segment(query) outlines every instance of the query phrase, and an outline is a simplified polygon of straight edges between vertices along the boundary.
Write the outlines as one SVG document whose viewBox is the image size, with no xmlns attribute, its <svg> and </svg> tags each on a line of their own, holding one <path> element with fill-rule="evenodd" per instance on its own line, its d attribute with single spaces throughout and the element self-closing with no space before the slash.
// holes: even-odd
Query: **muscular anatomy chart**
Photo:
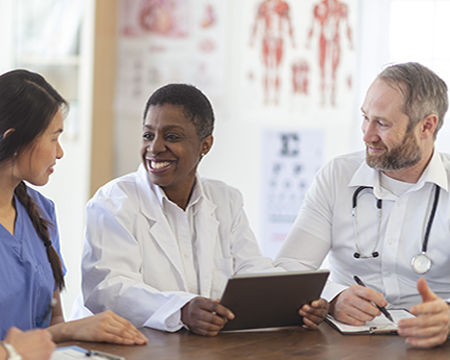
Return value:
<svg viewBox="0 0 450 360">
<path fill-rule="evenodd" d="M 341 27 L 345 26 L 345 34 L 348 40 L 349 46 L 352 49 L 352 33 L 348 18 L 348 6 L 344 2 L 337 0 L 322 0 L 313 6 L 313 10 L 312 23 L 308 33 L 308 47 L 313 38 L 316 38 L 318 42 L 318 61 L 320 69 L 320 82 L 321 104 L 324 105 L 327 101 L 327 97 L 332 106 L 336 105 L 337 72 L 341 61 Z"/>
<path fill-rule="evenodd" d="M 261 42 L 262 60 L 264 68 L 263 78 L 264 94 L 264 102 L 267 104 L 272 103 L 277 104 L 279 100 L 279 95 L 281 82 L 280 75 L 280 68 L 283 60 L 285 41 L 286 37 L 290 38 L 293 47 L 295 47 L 293 29 L 290 14 L 290 8 L 288 2 L 281 0 L 263 0 L 259 5 L 253 27 L 251 38 L 251 47 L 258 37 Z"/>
</svg>

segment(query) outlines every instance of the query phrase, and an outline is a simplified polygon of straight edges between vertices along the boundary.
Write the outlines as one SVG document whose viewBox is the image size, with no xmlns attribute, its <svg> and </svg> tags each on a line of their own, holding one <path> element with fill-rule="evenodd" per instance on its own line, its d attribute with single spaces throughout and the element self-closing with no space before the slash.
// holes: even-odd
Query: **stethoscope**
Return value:
<svg viewBox="0 0 450 360">
<path fill-rule="evenodd" d="M 379 252 L 377 250 L 380 238 L 380 233 L 382 210 L 382 200 L 377 198 L 376 199 L 377 215 L 378 219 L 377 224 L 377 240 L 370 254 L 365 254 L 360 248 L 358 240 L 359 239 L 359 235 L 357 223 L 357 199 L 359 194 L 366 189 L 374 189 L 370 186 L 359 186 L 354 192 L 352 198 L 352 217 L 355 236 L 355 246 L 356 250 L 353 255 L 354 258 L 359 259 L 375 258 L 379 256 Z M 413 256 L 411 260 L 411 266 L 416 273 L 423 274 L 429 271 L 432 265 L 432 261 L 427 255 L 427 249 L 429 236 L 435 215 L 438 204 L 440 191 L 440 187 L 436 184 L 435 189 L 434 199 L 429 219 L 427 224 L 423 242 L 421 252 Z"/>
</svg>

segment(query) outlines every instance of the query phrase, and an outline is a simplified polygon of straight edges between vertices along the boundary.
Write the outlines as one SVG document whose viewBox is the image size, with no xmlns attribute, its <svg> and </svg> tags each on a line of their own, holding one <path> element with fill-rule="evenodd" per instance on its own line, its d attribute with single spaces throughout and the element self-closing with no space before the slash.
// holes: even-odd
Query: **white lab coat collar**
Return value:
<svg viewBox="0 0 450 360">
<path fill-rule="evenodd" d="M 141 212 L 150 220 L 150 232 L 177 271 L 187 292 L 187 287 L 177 241 L 163 212 L 162 201 L 162 197 L 163 191 L 158 191 L 157 186 L 152 183 L 148 177 L 147 171 L 141 163 L 137 172 L 137 184 L 140 194 L 139 205 Z M 195 210 L 196 222 L 197 246 L 197 258 L 199 262 L 199 273 L 200 291 L 201 295 L 207 296 L 211 290 L 213 260 L 211 248 L 215 248 L 218 237 L 218 229 L 219 223 L 214 213 L 216 205 L 208 199 L 207 195 L 203 187 L 201 179 L 197 176 L 194 190 L 198 196 L 194 196 L 194 201 L 198 200 L 198 205 Z M 154 206 L 155 203 L 160 204 L 160 206 Z M 148 193 L 148 197 L 143 195 Z"/>
<path fill-rule="evenodd" d="M 390 200 L 395 200 L 397 197 L 389 192 L 384 191 L 381 189 L 379 171 L 375 170 L 367 165 L 365 158 L 364 160 L 354 174 L 348 185 L 349 187 L 362 186 L 368 186 L 373 187 L 375 197 L 379 199 Z M 448 192 L 448 183 L 447 174 L 439 154 L 437 151 L 434 151 L 430 161 L 415 186 L 413 186 L 409 191 L 415 191 L 424 186 L 427 182 L 436 184 Z"/>
</svg>

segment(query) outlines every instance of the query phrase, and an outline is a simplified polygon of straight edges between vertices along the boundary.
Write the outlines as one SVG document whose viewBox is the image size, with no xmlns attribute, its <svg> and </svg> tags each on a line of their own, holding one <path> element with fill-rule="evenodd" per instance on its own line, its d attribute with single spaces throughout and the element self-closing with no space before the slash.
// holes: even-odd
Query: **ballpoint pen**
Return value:
<svg viewBox="0 0 450 360">
<path fill-rule="evenodd" d="M 106 359 L 111 360 L 125 360 L 125 357 L 120 356 L 95 350 L 88 350 L 85 354 L 86 357 L 97 357 Z"/>
<path fill-rule="evenodd" d="M 392 322 L 394 322 L 392 317 L 390 313 L 387 311 L 385 307 L 382 307 L 375 304 L 375 305 L 386 317 L 387 318 Z M 353 277 L 356 283 L 361 286 L 366 287 L 366 286 L 363 282 L 359 277 L 355 275 Z"/>
<path fill-rule="evenodd" d="M 57 303 L 56 299 L 52 297 L 52 298 L 40 322 L 36 324 L 38 328 L 49 326 L 45 324 L 51 315 L 54 307 L 55 307 Z"/>
</svg>

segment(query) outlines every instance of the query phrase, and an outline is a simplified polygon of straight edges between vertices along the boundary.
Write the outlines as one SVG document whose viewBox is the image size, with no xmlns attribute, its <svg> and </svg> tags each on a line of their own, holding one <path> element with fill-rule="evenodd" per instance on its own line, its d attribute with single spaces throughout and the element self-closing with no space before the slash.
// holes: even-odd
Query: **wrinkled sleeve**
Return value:
<svg viewBox="0 0 450 360">
<path fill-rule="evenodd" d="M 277 255 L 274 262 L 275 266 L 280 267 L 289 271 L 300 271 L 315 270 L 320 267 L 331 248 L 332 230 L 333 204 L 335 198 L 335 191 L 332 182 L 333 177 L 332 168 L 328 163 L 316 176 L 310 188 L 307 193 L 295 222 Z M 329 280 L 325 286 L 321 296 L 330 301 L 338 294 L 347 287 Z"/>
<path fill-rule="evenodd" d="M 146 326 L 167 331 L 177 331 L 183 326 L 181 319 L 181 308 L 188 302 L 197 295 L 179 291 L 173 291 L 163 292 L 150 286 L 144 282 L 142 272 L 143 261 L 152 261 L 148 253 L 144 259 L 140 244 L 141 239 L 136 239 L 132 232 L 135 225 L 136 211 L 125 199 L 111 203 L 107 197 L 96 197 L 87 204 L 87 223 L 82 265 L 82 287 L 85 306 L 94 313 L 99 313 L 108 309 L 129 320 L 137 327 Z"/>
</svg>

